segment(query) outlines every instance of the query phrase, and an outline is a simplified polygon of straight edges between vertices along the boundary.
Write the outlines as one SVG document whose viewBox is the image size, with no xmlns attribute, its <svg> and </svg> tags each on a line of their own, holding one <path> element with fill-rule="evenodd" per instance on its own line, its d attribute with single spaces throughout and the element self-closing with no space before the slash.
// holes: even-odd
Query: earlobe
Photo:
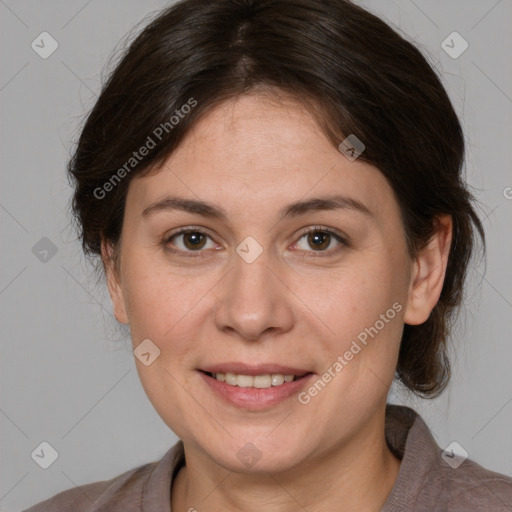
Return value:
<svg viewBox="0 0 512 512">
<path fill-rule="evenodd" d="M 404 320 L 407 325 L 418 325 L 425 322 L 438 301 L 443 287 L 451 244 L 453 228 L 453 223 L 450 215 L 443 215 L 435 219 L 436 231 L 426 246 L 418 253 L 411 276 L 408 300 Z"/>
<path fill-rule="evenodd" d="M 126 311 L 126 306 L 119 273 L 119 269 L 117 267 L 114 254 L 114 248 L 111 243 L 107 242 L 106 240 L 102 240 L 101 247 L 102 260 L 105 271 L 108 289 L 112 301 L 114 314 L 119 323 L 128 324 L 128 317 Z"/>
</svg>

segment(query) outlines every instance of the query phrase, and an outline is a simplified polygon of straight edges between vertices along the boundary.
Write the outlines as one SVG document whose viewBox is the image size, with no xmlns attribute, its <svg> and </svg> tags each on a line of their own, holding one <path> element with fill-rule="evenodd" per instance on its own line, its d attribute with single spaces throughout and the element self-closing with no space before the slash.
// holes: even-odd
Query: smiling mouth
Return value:
<svg viewBox="0 0 512 512">
<path fill-rule="evenodd" d="M 201 372 L 220 382 L 223 382 L 233 387 L 248 388 L 267 389 L 273 387 L 278 387 L 291 382 L 298 381 L 311 373 L 304 373 L 300 375 L 272 373 L 257 375 L 250 375 L 226 372 L 227 373 L 216 373 L 204 371 Z"/>
</svg>

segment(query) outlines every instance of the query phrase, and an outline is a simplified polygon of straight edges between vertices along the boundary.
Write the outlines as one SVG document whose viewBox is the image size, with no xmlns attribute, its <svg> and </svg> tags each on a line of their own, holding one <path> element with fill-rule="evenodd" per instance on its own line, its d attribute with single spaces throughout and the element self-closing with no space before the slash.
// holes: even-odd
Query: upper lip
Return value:
<svg viewBox="0 0 512 512">
<path fill-rule="evenodd" d="M 270 363 L 251 365 L 239 362 L 227 362 L 213 365 L 209 365 L 199 369 L 209 373 L 230 373 L 255 376 L 260 375 L 271 374 L 294 375 L 300 377 L 312 372 L 308 371 L 310 370 Z"/>
</svg>

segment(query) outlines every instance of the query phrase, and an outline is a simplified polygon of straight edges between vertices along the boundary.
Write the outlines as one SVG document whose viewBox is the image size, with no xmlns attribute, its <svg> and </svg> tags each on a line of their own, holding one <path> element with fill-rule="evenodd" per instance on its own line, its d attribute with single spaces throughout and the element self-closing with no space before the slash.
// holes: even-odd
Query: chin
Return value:
<svg viewBox="0 0 512 512">
<path fill-rule="evenodd" d="M 291 442 L 285 443 L 281 443 L 277 447 L 262 435 L 259 440 L 242 442 L 238 444 L 231 441 L 229 445 L 224 448 L 219 443 L 207 451 L 212 460 L 217 464 L 232 472 L 255 475 L 260 474 L 285 472 L 294 468 L 301 462 L 300 453 L 304 451 L 302 446 Z M 247 435 L 244 439 L 248 439 Z"/>
</svg>

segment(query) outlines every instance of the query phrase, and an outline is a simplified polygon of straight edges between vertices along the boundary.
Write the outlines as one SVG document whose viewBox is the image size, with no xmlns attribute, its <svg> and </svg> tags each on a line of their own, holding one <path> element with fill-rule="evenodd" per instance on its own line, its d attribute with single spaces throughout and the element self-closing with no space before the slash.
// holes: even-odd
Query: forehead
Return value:
<svg viewBox="0 0 512 512">
<path fill-rule="evenodd" d="M 375 213 L 385 215 L 397 208 L 391 188 L 382 173 L 373 166 L 360 160 L 350 161 L 337 149 L 321 130 L 316 121 L 302 104 L 291 97 L 250 94 L 223 103 L 202 117 L 160 169 L 154 171 L 146 176 L 133 179 L 129 189 L 127 201 L 140 213 L 151 203 L 163 198 L 168 194 L 204 200 L 223 205 L 224 209 L 246 210 L 250 206 L 281 209 L 282 205 L 312 196 L 339 193 L 371 206 Z"/>
</svg>

